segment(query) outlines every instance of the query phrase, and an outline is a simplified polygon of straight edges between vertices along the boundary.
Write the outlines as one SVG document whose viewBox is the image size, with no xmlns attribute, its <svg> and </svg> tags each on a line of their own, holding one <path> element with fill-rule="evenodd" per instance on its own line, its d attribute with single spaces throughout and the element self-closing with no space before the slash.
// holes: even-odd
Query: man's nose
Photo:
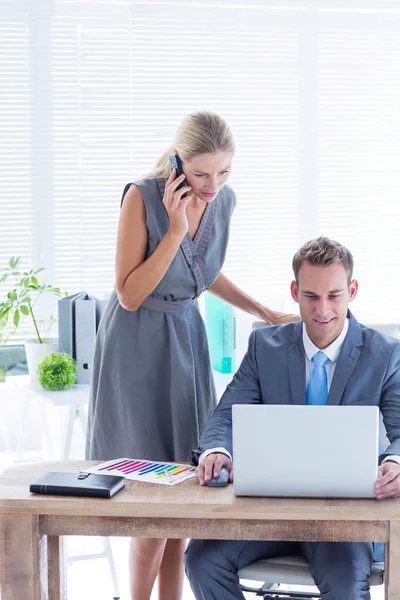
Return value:
<svg viewBox="0 0 400 600">
<path fill-rule="evenodd" d="M 317 311 L 320 317 L 324 318 L 328 316 L 330 312 L 330 305 L 329 300 L 321 298 L 318 302 L 317 305 Z"/>
</svg>

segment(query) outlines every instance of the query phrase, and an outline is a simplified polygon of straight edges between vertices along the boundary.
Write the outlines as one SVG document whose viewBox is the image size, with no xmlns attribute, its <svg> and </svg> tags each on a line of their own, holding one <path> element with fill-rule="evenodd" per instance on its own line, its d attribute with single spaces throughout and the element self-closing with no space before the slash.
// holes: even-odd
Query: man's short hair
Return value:
<svg viewBox="0 0 400 600">
<path fill-rule="evenodd" d="M 351 252 L 345 247 L 339 243 L 326 237 L 321 236 L 317 238 L 309 241 L 302 246 L 296 253 L 293 258 L 292 264 L 296 282 L 298 283 L 298 275 L 303 261 L 307 261 L 309 264 L 317 266 L 326 266 L 338 263 L 342 263 L 346 271 L 349 285 L 352 280 L 354 260 Z"/>
</svg>

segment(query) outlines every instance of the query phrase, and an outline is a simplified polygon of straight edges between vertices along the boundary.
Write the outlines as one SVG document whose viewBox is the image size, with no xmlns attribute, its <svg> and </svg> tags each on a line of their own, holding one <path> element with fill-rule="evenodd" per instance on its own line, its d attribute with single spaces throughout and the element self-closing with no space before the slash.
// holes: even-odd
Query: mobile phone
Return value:
<svg viewBox="0 0 400 600">
<path fill-rule="evenodd" d="M 176 169 L 176 177 L 178 177 L 183 174 L 182 162 L 180 158 L 177 154 L 174 154 L 169 156 L 170 166 L 171 164 L 171 169 Z M 186 180 L 183 180 L 178 186 L 176 189 L 178 190 L 187 185 Z M 187 196 L 187 192 L 185 192 L 182 196 L 181 198 L 185 198 Z"/>
</svg>

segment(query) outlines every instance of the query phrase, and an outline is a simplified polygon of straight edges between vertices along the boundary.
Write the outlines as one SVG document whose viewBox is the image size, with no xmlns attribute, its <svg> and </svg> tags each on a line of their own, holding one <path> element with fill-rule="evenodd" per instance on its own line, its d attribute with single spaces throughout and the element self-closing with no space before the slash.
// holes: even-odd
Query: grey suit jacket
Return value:
<svg viewBox="0 0 400 600">
<path fill-rule="evenodd" d="M 197 465 L 200 454 L 209 448 L 224 447 L 232 454 L 232 404 L 285 404 L 304 405 L 306 401 L 306 378 L 305 353 L 302 338 L 302 321 L 285 325 L 272 326 L 255 330 L 250 335 L 248 350 L 239 369 L 223 395 L 220 402 L 202 434 L 198 448 L 193 451 L 193 462 Z M 359 324 L 349 311 L 350 322 L 348 331 L 342 346 L 331 384 L 327 405 L 376 405 L 380 408 L 390 444 L 380 458 L 380 462 L 388 455 L 400 455 L 400 341 Z"/>
</svg>

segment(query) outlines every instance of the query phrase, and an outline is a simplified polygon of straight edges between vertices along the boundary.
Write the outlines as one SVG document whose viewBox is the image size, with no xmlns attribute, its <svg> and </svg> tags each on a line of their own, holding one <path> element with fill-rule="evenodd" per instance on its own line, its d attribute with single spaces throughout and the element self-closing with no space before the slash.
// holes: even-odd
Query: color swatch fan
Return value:
<svg viewBox="0 0 400 600">
<path fill-rule="evenodd" d="M 121 458 L 110 461 L 85 470 L 85 472 L 94 473 L 98 473 L 123 476 L 126 479 L 169 485 L 174 485 L 196 475 L 196 468 L 190 465 L 160 462 L 136 459 Z"/>
</svg>

